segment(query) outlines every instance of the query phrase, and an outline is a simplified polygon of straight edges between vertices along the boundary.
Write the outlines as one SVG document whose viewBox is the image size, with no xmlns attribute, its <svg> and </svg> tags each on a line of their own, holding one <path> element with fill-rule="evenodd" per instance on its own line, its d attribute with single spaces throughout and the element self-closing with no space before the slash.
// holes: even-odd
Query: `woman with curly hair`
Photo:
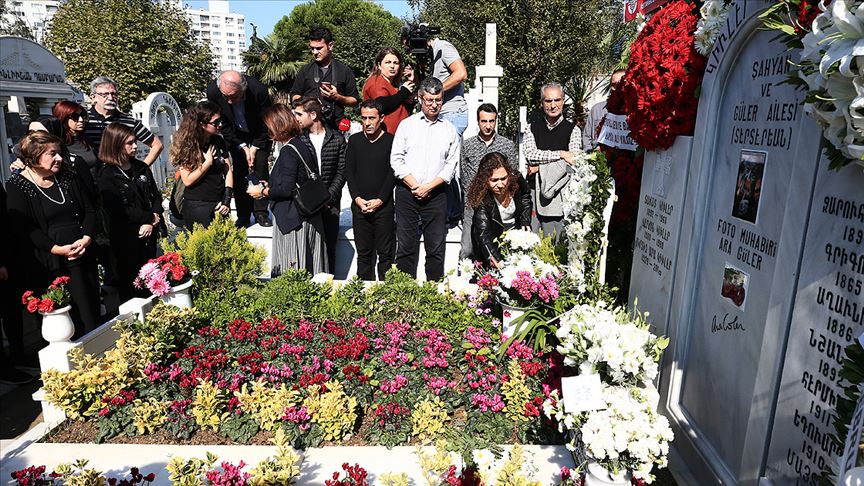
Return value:
<svg viewBox="0 0 864 486">
<path fill-rule="evenodd" d="M 20 173 L 12 175 L 7 182 L 7 210 L 14 248 L 14 258 L 24 271 L 23 278 L 29 289 L 40 295 L 57 276 L 66 275 L 71 277 L 69 288 L 72 304 L 71 316 L 75 324 L 75 338 L 79 337 L 100 325 L 99 298 L 99 285 L 96 261 L 91 250 L 92 236 L 97 228 L 94 208 L 73 169 L 64 162 L 61 139 L 44 131 L 35 131 L 25 136 L 20 145 L 20 158 L 25 167 Z"/>
<path fill-rule="evenodd" d="M 185 186 L 183 198 L 182 212 L 187 230 L 192 230 L 195 223 L 208 227 L 218 213 L 225 217 L 229 214 L 234 182 L 230 155 L 226 143 L 218 133 L 223 121 L 219 107 L 212 102 L 203 101 L 187 110 L 174 136 L 168 158 L 174 166 L 178 168 L 179 178 Z"/>
<path fill-rule="evenodd" d="M 532 204 L 530 190 L 524 178 L 510 166 L 505 156 L 498 152 L 491 152 L 482 158 L 477 173 L 469 187 L 467 199 L 474 212 L 472 223 L 472 236 L 473 258 L 481 261 L 486 265 L 498 268 L 502 257 L 496 240 L 507 230 L 515 228 L 528 229 L 531 223 Z"/>
</svg>

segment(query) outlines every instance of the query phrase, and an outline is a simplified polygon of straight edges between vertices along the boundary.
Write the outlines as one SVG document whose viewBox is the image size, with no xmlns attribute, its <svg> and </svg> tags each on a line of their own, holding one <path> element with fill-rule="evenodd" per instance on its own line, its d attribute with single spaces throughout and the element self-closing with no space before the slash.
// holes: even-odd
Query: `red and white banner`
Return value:
<svg viewBox="0 0 864 486">
<path fill-rule="evenodd" d="M 635 20 L 638 14 L 647 14 L 659 8 L 670 0 L 625 0 L 624 17 L 625 22 L 629 22 Z"/>
</svg>

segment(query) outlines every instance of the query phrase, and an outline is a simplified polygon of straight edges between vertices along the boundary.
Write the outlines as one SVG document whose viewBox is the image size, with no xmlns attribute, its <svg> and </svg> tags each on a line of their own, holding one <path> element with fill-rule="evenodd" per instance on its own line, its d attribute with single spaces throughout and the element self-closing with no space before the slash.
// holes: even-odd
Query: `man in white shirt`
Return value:
<svg viewBox="0 0 864 486">
<path fill-rule="evenodd" d="M 447 199 L 446 192 L 447 185 L 453 178 L 460 155 L 460 139 L 455 127 L 440 117 L 444 91 L 441 81 L 433 77 L 427 77 L 420 85 L 418 92 L 422 111 L 402 121 L 395 134 L 390 161 L 397 183 L 395 191 L 397 238 L 396 265 L 402 271 L 416 277 L 419 254 L 419 226 L 423 235 L 426 254 L 425 271 L 427 280 L 438 280 L 443 277 L 446 236 Z"/>
</svg>

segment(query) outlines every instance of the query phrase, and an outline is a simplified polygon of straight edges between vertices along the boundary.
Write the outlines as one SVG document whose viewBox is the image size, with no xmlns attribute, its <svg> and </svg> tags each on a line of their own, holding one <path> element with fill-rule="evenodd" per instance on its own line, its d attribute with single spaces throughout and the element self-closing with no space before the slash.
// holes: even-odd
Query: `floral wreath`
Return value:
<svg viewBox="0 0 864 486">
<path fill-rule="evenodd" d="M 765 27 L 780 31 L 784 43 L 790 48 L 799 49 L 799 62 L 789 73 L 790 81 L 807 91 L 804 103 L 804 111 L 815 119 L 823 128 L 823 136 L 828 142 L 826 152 L 830 162 L 829 169 L 840 169 L 855 160 L 864 165 L 864 85 L 864 61 L 860 61 L 860 45 L 864 39 L 864 0 L 779 0 L 761 15 Z"/>
<path fill-rule="evenodd" d="M 626 99 L 626 110 L 632 138 L 646 150 L 662 150 L 670 147 L 678 135 L 688 135 L 693 133 L 698 105 L 697 91 L 701 83 L 707 60 L 697 52 L 694 43 L 694 35 L 699 17 L 693 4 L 682 0 L 675 0 L 651 17 L 631 47 L 631 56 L 622 88 Z"/>
</svg>

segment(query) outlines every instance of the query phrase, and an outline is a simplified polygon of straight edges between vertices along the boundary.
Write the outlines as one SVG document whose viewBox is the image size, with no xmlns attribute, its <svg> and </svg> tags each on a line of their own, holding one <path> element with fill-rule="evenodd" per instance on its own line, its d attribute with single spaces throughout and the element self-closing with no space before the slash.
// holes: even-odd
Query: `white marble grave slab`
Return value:
<svg viewBox="0 0 864 486">
<path fill-rule="evenodd" d="M 837 398 L 843 394 L 839 376 L 844 348 L 854 342 L 864 329 L 864 171 L 852 164 L 838 172 L 828 170 L 828 160 L 822 159 L 819 167 L 794 307 L 768 459 L 766 475 L 778 485 L 810 484 L 813 475 L 836 463 L 842 451 L 842 445 L 832 442 L 828 435 L 834 432 L 833 423 Z"/>
</svg>

